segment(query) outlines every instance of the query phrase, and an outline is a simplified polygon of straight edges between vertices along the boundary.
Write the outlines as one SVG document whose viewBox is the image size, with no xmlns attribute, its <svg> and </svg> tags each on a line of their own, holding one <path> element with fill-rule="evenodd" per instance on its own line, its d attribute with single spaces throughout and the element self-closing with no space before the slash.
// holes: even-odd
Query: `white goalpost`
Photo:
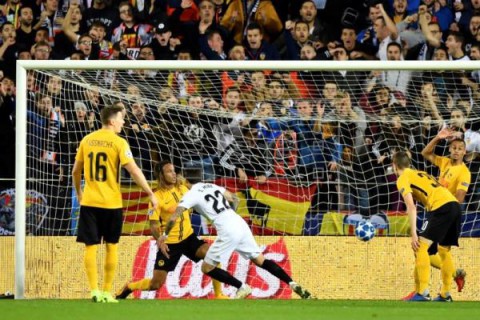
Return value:
<svg viewBox="0 0 480 320">
<path fill-rule="evenodd" d="M 435 176 L 439 173 L 421 157 L 421 150 L 441 128 L 449 126 L 479 140 L 466 141 L 469 154 L 467 161 L 472 173 L 472 183 L 464 207 L 462 255 L 456 262 L 464 266 L 471 264 L 472 284 L 480 272 L 479 253 L 473 250 L 480 236 L 480 176 L 477 182 L 480 147 L 480 84 L 475 82 L 472 72 L 480 72 L 480 61 L 128 61 L 36 61 L 18 60 L 16 70 L 16 98 L 15 249 L 14 279 L 15 299 L 34 298 L 80 298 L 85 296 L 84 281 L 73 287 L 62 289 L 67 273 L 77 272 L 76 279 L 82 279 L 83 266 L 75 242 L 77 203 L 69 180 L 77 143 L 84 134 L 98 128 L 98 115 L 101 108 L 116 101 L 124 101 L 128 114 L 125 132 L 137 162 L 155 187 L 154 167 L 160 160 L 171 160 L 187 179 L 214 181 L 237 193 L 241 200 L 238 213 L 248 221 L 267 252 L 322 298 L 343 298 L 342 293 L 331 289 L 310 274 L 311 270 L 329 257 L 334 260 L 325 263 L 325 274 L 332 281 L 343 281 L 333 272 L 341 263 L 355 262 L 365 274 L 373 274 L 387 283 L 396 284 L 398 276 L 410 280 L 410 268 L 394 275 L 372 264 L 402 264 L 389 254 L 411 259 L 411 254 L 401 245 L 408 242 L 408 225 L 389 164 L 394 150 L 409 149 L 417 167 Z M 124 233 L 127 243 L 115 283 L 118 287 L 125 277 L 137 279 L 150 275 L 155 252 L 149 236 L 145 196 L 131 184 L 129 177 L 121 173 L 125 218 Z M 198 268 L 182 260 L 182 265 L 169 276 L 167 288 L 154 294 L 143 293 L 139 298 L 190 297 L 207 297 L 210 291 Z M 236 256 L 226 263 L 226 268 L 258 284 L 258 297 L 287 297 L 287 290 Z M 355 223 L 367 218 L 376 226 L 376 238 L 365 245 L 352 237 Z M 208 222 L 198 218 L 195 230 L 201 235 L 216 235 Z M 399 295 L 398 290 L 411 287 L 411 280 L 403 286 L 377 293 L 389 299 Z M 39 284 L 30 284 L 36 273 L 40 281 L 55 294 L 43 292 Z M 438 144 L 437 153 L 448 154 L 448 144 Z M 59 254 L 65 265 L 47 262 Z M 318 237 L 326 243 L 318 249 L 312 239 Z M 338 251 L 345 252 L 344 260 L 334 261 Z M 363 282 L 358 284 L 358 293 L 371 286 Z M 467 300 L 478 299 L 473 292 L 462 296 Z M 47 113 L 39 116 L 43 107 Z"/>
</svg>

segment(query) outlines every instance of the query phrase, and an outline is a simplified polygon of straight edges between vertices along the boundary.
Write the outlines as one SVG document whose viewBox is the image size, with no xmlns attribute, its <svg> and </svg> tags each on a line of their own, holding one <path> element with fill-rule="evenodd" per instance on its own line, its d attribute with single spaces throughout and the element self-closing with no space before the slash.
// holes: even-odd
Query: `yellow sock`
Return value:
<svg viewBox="0 0 480 320">
<path fill-rule="evenodd" d="M 415 264 L 414 273 L 415 288 L 415 292 L 419 292 L 420 283 L 419 282 L 418 274 L 418 270 Z"/>
<path fill-rule="evenodd" d="M 431 266 L 437 269 L 441 269 L 442 261 L 440 256 L 438 252 L 437 254 L 428 256 L 430 257 L 430 262 Z"/>
<path fill-rule="evenodd" d="M 440 294 L 445 298 L 449 292 L 450 294 L 452 283 L 452 275 L 454 272 L 454 265 L 452 256 L 449 247 L 438 246 L 438 251 L 442 261 L 441 275 L 442 277 L 442 286 Z"/>
<path fill-rule="evenodd" d="M 132 290 L 140 290 L 145 291 L 150 290 L 151 280 L 152 279 L 144 279 L 134 282 L 128 284 L 128 288 Z"/>
<path fill-rule="evenodd" d="M 84 264 L 89 284 L 90 290 L 98 290 L 98 277 L 96 257 L 97 249 L 97 245 L 86 245 L 85 247 Z"/>
<path fill-rule="evenodd" d="M 222 283 L 217 280 L 213 279 L 212 278 L 212 283 L 214 291 L 216 297 L 223 296 L 222 285 Z M 221 268 L 221 266 L 222 265 L 218 264 L 217 268 Z"/>
<path fill-rule="evenodd" d="M 106 252 L 104 268 L 104 278 L 103 291 L 110 292 L 112 289 L 116 268 L 118 261 L 118 250 L 117 252 L 118 245 L 116 244 L 106 243 Z"/>
<path fill-rule="evenodd" d="M 428 250 L 429 245 L 427 243 L 420 241 L 420 246 L 416 254 L 416 265 L 419 282 L 419 288 L 417 292 L 423 295 L 425 291 L 428 290 L 428 287 L 430 275 L 430 263 L 429 259 Z"/>
</svg>

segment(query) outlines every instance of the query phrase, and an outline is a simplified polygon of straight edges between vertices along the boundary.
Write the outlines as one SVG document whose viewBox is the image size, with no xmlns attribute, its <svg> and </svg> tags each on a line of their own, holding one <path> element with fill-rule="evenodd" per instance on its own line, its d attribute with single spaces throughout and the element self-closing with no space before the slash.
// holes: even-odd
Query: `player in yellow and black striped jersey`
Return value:
<svg viewBox="0 0 480 320">
<path fill-rule="evenodd" d="M 127 141 L 117 135 L 123 129 L 125 108 L 120 102 L 105 108 L 101 112 L 102 128 L 84 137 L 80 143 L 72 172 L 72 178 L 77 197 L 81 205 L 80 212 L 77 241 L 85 244 L 85 254 L 84 261 L 93 302 L 118 302 L 111 294 L 115 270 L 118 263 L 117 245 L 120 237 L 123 219 L 122 212 L 122 201 L 119 176 L 121 165 L 127 170 L 135 181 L 149 196 L 153 206 L 157 207 L 157 201 L 142 172 L 135 163 Z M 103 239 L 106 245 L 105 271 L 102 292 L 98 289 L 98 277 L 96 257 L 97 247 Z M 82 172 L 85 180 L 85 186 L 83 190 L 81 186 Z"/>
<path fill-rule="evenodd" d="M 198 238 L 194 233 L 191 223 L 190 214 L 190 210 L 185 210 L 176 221 L 165 242 L 157 241 L 158 249 L 154 269 L 153 278 L 148 278 L 126 284 L 116 296 L 117 299 L 125 299 L 135 290 L 156 290 L 160 288 L 166 280 L 168 272 L 173 271 L 177 265 L 182 255 L 184 255 L 193 261 L 197 262 L 204 258 L 209 247 L 208 243 Z M 158 179 L 159 186 L 155 194 L 160 204 L 154 209 L 150 207 L 149 214 L 150 225 L 153 237 L 158 240 L 162 234 L 169 219 L 174 213 L 181 198 L 188 190 L 187 186 L 177 175 L 174 167 L 172 163 L 168 161 L 162 161 L 155 167 L 155 175 Z M 222 294 L 221 285 L 218 281 L 212 279 L 216 298 L 220 299 L 227 298 Z M 162 254 L 161 246 L 164 246 L 169 255 Z"/>
<path fill-rule="evenodd" d="M 398 177 L 397 187 L 405 202 L 410 223 L 412 248 L 416 254 L 416 263 L 419 285 L 417 292 L 409 301 L 430 301 L 428 285 L 430 277 L 430 266 L 428 248 L 434 242 L 438 243 L 438 250 L 441 260 L 442 287 L 439 296 L 434 300 L 439 301 L 452 301 L 450 293 L 454 265 L 450 250 L 451 246 L 458 246 L 458 238 L 460 234 L 461 208 L 456 198 L 436 180 L 425 172 L 410 168 L 411 160 L 407 152 L 396 152 L 393 157 L 393 169 Z M 414 200 L 422 203 L 426 210 L 426 220 L 417 234 L 417 219 L 417 211 Z"/>
<path fill-rule="evenodd" d="M 455 132 L 449 128 L 444 128 L 428 143 L 422 151 L 422 156 L 431 163 L 439 168 L 439 183 L 450 191 L 456 198 L 460 204 L 462 204 L 468 191 L 469 186 L 471 182 L 471 175 L 470 171 L 463 161 L 466 154 L 466 145 L 464 140 L 458 138 L 454 139 L 449 142 L 449 157 L 435 155 L 434 150 L 440 140 L 452 138 Z M 441 269 L 441 260 L 437 248 L 437 244 L 433 243 L 429 248 L 430 263 L 434 268 Z M 462 269 L 456 269 L 453 275 L 453 278 L 457 284 L 457 290 L 461 292 L 465 283 L 465 278 L 466 272 Z M 418 277 L 415 276 L 416 288 L 418 288 Z M 417 274 L 415 269 L 414 275 Z"/>
</svg>

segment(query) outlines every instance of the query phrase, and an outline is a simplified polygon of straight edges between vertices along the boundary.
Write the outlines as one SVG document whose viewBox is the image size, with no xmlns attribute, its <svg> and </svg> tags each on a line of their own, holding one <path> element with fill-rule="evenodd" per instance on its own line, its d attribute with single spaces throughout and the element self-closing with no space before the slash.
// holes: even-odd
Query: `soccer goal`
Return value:
<svg viewBox="0 0 480 320">
<path fill-rule="evenodd" d="M 15 298 L 86 298 L 88 291 L 83 271 L 82 246 L 75 242 L 79 205 L 72 188 L 71 171 L 79 141 L 88 133 L 101 127 L 100 110 L 111 103 L 122 102 L 126 109 L 126 122 L 121 135 L 128 140 L 136 161 L 152 184 L 156 187 L 155 165 L 163 160 L 171 161 L 188 182 L 209 181 L 226 187 L 241 199 L 238 212 L 250 225 L 265 253 L 321 298 L 345 298 L 396 299 L 411 289 L 411 268 L 405 266 L 405 261 L 414 261 L 409 247 L 409 224 L 391 165 L 391 157 L 398 150 L 410 151 L 413 166 L 425 171 L 442 182 L 438 168 L 422 156 L 422 150 L 444 128 L 450 128 L 467 143 L 465 162 L 471 172 L 471 182 L 463 205 L 462 250 L 455 263 L 471 270 L 471 283 L 478 283 L 480 271 L 478 247 L 480 234 L 479 204 L 480 99 L 478 62 L 418 61 L 258 61 L 19 61 L 17 65 L 16 155 L 16 187 L 1 192 L 16 201 L 8 213 L 2 208 L 0 217 L 14 219 L 14 224 L 1 223 L 0 228 L 15 234 Z M 147 210 L 148 198 L 134 184 L 126 172 L 121 173 L 124 213 L 123 236 L 120 243 L 120 262 L 115 282 L 117 290 L 126 280 L 151 277 L 156 250 L 155 243 L 151 241 Z M 164 287 L 157 292 L 138 293 L 137 298 L 204 298 L 213 296 L 210 279 L 202 275 L 199 266 L 183 258 L 175 270 L 170 274 Z M 235 254 L 223 267 L 254 287 L 254 298 L 290 298 L 289 288 Z M 355 225 L 362 220 L 370 220 L 376 229 L 376 236 L 366 244 L 354 237 Z M 192 223 L 198 236 L 214 237 L 216 232 L 208 222 L 193 212 Z M 449 140 L 440 140 L 433 151 L 437 156 L 449 156 Z M 3 287 L 12 282 L 14 266 L 7 264 Z M 472 289 L 461 297 L 466 300 L 478 299 Z M 235 290 L 227 287 L 223 290 L 231 296 Z M 424 212 L 419 208 L 419 226 Z"/>
</svg>

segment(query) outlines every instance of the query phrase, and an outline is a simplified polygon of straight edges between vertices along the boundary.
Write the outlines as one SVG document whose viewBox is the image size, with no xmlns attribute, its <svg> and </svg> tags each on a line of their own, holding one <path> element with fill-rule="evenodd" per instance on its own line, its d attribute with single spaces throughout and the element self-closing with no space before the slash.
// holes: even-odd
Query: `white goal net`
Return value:
<svg viewBox="0 0 480 320">
<path fill-rule="evenodd" d="M 77 147 L 82 137 L 101 126 L 99 116 L 101 108 L 119 101 L 125 105 L 127 112 L 126 123 L 121 135 L 128 140 L 136 161 L 148 179 L 155 185 L 154 165 L 162 160 L 170 160 L 187 179 L 215 182 L 236 193 L 241 200 L 238 212 L 250 225 L 255 235 L 309 236 L 328 235 L 352 236 L 355 223 L 362 219 L 370 219 L 377 229 L 377 236 L 402 237 L 409 235 L 408 222 L 391 167 L 391 155 L 398 150 L 409 150 L 414 167 L 438 177 L 438 169 L 422 157 L 421 152 L 443 127 L 451 127 L 465 139 L 468 153 L 465 161 L 473 176 L 463 207 L 462 237 L 480 237 L 478 209 L 480 202 L 480 186 L 478 182 L 480 142 L 480 92 L 472 74 L 479 65 L 462 65 L 462 70 L 450 68 L 455 64 L 429 64 L 418 70 L 418 64 L 328 64 L 323 65 L 309 64 L 295 66 L 282 62 L 259 65 L 197 62 L 162 64 L 163 69 L 148 69 L 149 65 L 130 61 L 119 67 L 79 64 L 70 69 L 48 68 L 27 69 L 26 119 L 25 224 L 28 243 L 35 247 L 34 236 L 75 236 L 79 205 L 72 189 L 71 172 Z M 124 235 L 150 235 L 147 212 L 148 199 L 132 181 L 126 172 L 122 172 L 122 190 L 124 202 Z M 148 275 L 153 251 L 147 242 L 137 250 L 135 261 L 122 261 L 133 270 L 129 277 L 138 278 Z M 216 235 L 209 223 L 193 213 L 192 222 L 197 235 Z M 210 289 L 184 292 L 163 292 L 155 296 L 205 296 Z M 434 154 L 448 156 L 448 141 L 439 141 Z M 424 214 L 420 208 L 420 224 Z"/>
</svg>

